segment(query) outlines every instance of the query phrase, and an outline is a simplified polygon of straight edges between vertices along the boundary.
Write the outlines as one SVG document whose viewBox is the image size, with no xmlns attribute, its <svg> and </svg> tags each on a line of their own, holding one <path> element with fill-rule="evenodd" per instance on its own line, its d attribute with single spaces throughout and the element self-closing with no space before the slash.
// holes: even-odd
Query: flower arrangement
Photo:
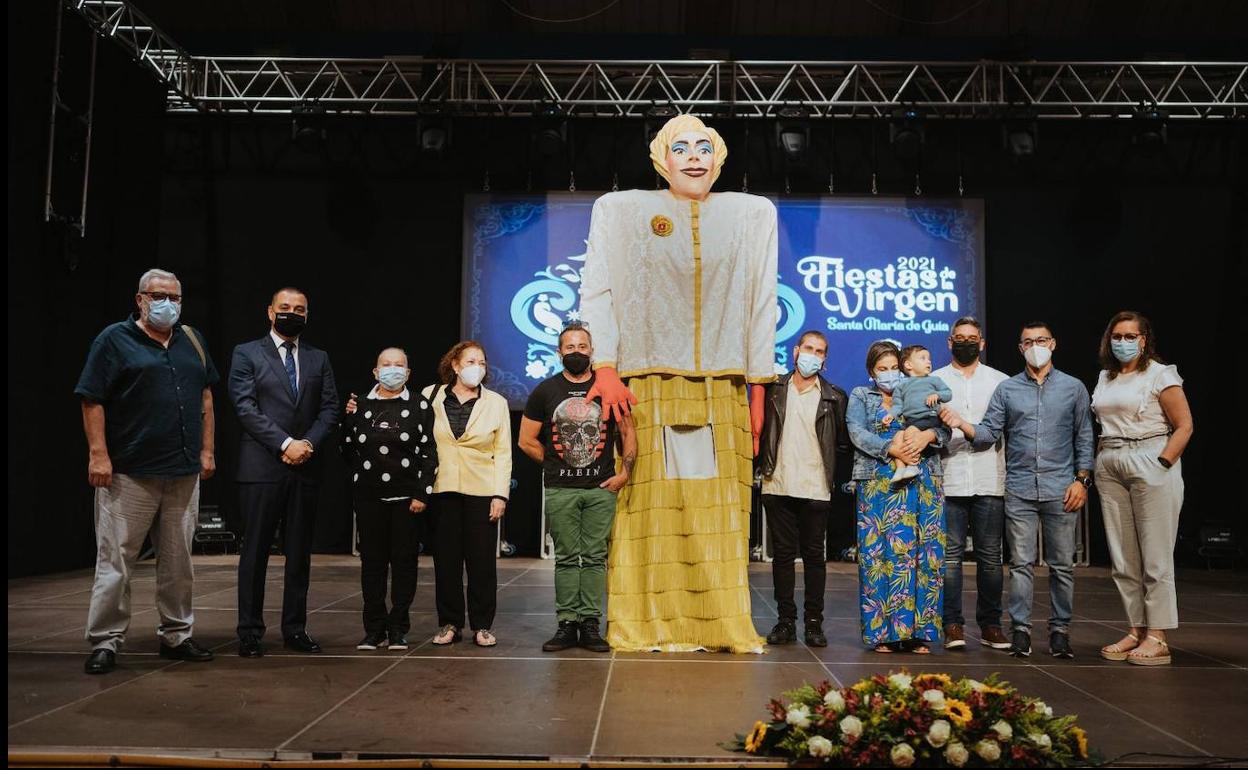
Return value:
<svg viewBox="0 0 1248 770">
<path fill-rule="evenodd" d="M 967 678 L 955 680 L 945 674 L 912 674 L 905 670 L 876 675 L 839 690 L 826 681 L 818 686 L 805 685 L 768 702 L 769 721 L 758 721 L 748 735 L 739 735 L 723 747 L 756 755 L 785 757 L 800 764 L 822 764 L 846 767 L 891 766 L 900 767 L 1066 767 L 1088 761 L 1087 734 L 1077 725 L 1075 715 L 1057 716 L 1042 700 L 1024 696 L 994 674 L 982 682 Z"/>
</svg>

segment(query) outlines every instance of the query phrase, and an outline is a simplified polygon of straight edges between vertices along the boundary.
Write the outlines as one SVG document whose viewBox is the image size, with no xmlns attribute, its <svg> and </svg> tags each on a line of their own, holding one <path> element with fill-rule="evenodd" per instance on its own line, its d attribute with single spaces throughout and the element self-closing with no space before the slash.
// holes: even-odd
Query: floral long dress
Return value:
<svg viewBox="0 0 1248 770">
<path fill-rule="evenodd" d="M 930 463 L 920 462 L 921 474 L 895 488 L 891 483 L 893 469 L 890 463 L 878 462 L 871 479 L 857 483 L 857 532 L 862 638 L 868 646 L 908 640 L 939 642 L 942 632 L 943 577 L 945 532 L 942 479 L 930 473 Z M 886 427 L 881 423 L 887 412 L 882 409 L 877 413 L 873 424 L 878 435 L 890 441 L 903 426 L 896 420 Z"/>
</svg>

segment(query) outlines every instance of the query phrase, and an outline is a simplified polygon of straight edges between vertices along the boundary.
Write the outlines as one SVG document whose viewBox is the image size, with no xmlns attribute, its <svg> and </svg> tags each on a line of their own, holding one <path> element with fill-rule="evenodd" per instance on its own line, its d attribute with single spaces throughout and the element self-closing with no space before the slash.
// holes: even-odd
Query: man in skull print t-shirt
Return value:
<svg viewBox="0 0 1248 770">
<path fill-rule="evenodd" d="M 600 400 L 585 400 L 596 379 L 590 367 L 592 343 L 588 329 L 571 324 L 558 338 L 564 370 L 539 384 L 529 397 L 520 427 L 519 446 L 527 455 L 544 466 L 545 514 L 556 555 L 555 579 L 558 632 L 542 649 L 553 652 L 577 645 L 596 651 L 609 650 L 599 631 L 603 605 L 607 548 L 616 506 L 616 494 L 627 482 L 637 451 L 630 418 L 619 423 L 603 410 Z M 617 474 L 615 456 L 617 431 L 623 444 L 621 467 Z"/>
<path fill-rule="evenodd" d="M 542 423 L 541 436 L 544 449 L 543 466 L 544 484 L 547 489 L 558 488 L 593 489 L 615 474 L 614 448 L 617 425 L 610 415 L 604 415 L 600 400 L 586 402 L 585 397 L 595 380 L 592 374 L 584 383 L 570 382 L 562 372 L 537 385 L 526 405 L 525 416 Z"/>
</svg>

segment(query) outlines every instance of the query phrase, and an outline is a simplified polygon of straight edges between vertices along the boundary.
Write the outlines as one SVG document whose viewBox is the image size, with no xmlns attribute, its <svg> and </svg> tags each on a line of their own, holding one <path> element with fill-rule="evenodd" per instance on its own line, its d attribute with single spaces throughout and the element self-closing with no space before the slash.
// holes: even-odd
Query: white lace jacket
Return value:
<svg viewBox="0 0 1248 770">
<path fill-rule="evenodd" d="M 738 193 L 713 193 L 705 202 L 681 201 L 667 191 L 630 190 L 606 194 L 594 203 L 581 294 L 581 315 L 593 337 L 596 367 L 615 366 L 622 377 L 659 373 L 698 377 L 745 376 L 752 384 L 774 381 L 774 352 L 777 317 L 777 213 L 774 204 L 760 196 Z"/>
</svg>

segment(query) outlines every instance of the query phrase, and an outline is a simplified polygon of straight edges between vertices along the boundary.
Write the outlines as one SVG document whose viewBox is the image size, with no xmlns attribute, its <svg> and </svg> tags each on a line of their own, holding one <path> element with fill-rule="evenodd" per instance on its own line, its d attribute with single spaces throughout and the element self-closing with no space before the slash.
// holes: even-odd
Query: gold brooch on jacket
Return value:
<svg viewBox="0 0 1248 770">
<path fill-rule="evenodd" d="M 674 227 L 672 221 L 667 217 L 663 215 L 656 215 L 651 220 L 650 225 L 653 233 L 658 236 L 662 237 L 666 237 L 672 234 Z"/>
</svg>

